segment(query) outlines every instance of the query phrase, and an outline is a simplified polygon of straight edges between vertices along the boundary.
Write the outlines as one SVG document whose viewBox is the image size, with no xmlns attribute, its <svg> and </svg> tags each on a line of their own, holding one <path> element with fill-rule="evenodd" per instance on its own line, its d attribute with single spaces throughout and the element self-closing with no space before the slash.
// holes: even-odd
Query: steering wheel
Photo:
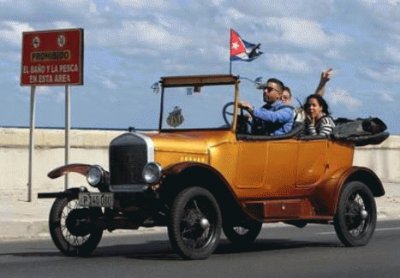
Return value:
<svg viewBox="0 0 400 278">
<path fill-rule="evenodd" d="M 248 133 L 248 126 L 252 127 L 252 124 L 248 117 L 244 113 L 245 108 L 239 107 L 239 113 L 237 116 L 238 120 L 237 127 L 237 132 L 240 133 Z M 224 106 L 222 110 L 223 118 L 227 126 L 231 126 L 232 122 L 233 122 L 234 110 L 234 102 L 229 102 L 224 105 Z"/>
</svg>

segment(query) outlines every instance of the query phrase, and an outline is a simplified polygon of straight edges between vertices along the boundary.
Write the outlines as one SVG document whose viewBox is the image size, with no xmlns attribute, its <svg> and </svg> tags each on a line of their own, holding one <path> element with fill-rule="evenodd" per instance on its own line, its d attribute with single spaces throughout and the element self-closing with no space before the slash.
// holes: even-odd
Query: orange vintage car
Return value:
<svg viewBox="0 0 400 278">
<path fill-rule="evenodd" d="M 287 134 L 279 136 L 253 135 L 247 131 L 247 118 L 238 106 L 241 77 L 230 75 L 189 76 L 163 77 L 154 89 L 160 90 L 161 104 L 158 130 L 142 132 L 133 129 L 112 140 L 109 147 L 109 170 L 98 165 L 74 164 L 62 166 L 51 171 L 48 176 L 54 179 L 70 172 L 86 175 L 90 187 L 80 186 L 57 192 L 39 193 L 38 198 L 55 198 L 50 214 L 49 223 L 51 237 L 60 251 L 68 256 L 88 256 L 97 247 L 104 230 L 135 229 L 142 227 L 166 226 L 171 244 L 176 252 L 185 259 L 203 259 L 209 257 L 218 245 L 222 231 L 233 244 L 241 245 L 251 244 L 259 234 L 263 223 L 282 222 L 303 228 L 307 223 L 333 224 L 339 238 L 345 246 L 359 246 L 367 244 L 374 232 L 377 216 L 375 198 L 385 194 L 380 178 L 368 168 L 352 166 L 354 147 L 358 144 L 378 143 L 386 139 L 388 134 L 384 129 L 368 134 L 371 122 L 346 122 L 347 130 L 354 131 L 344 135 L 346 126 L 330 138 L 302 136 L 302 124 L 294 126 L 293 130 Z M 365 130 L 358 136 L 351 124 L 358 124 Z"/>
</svg>

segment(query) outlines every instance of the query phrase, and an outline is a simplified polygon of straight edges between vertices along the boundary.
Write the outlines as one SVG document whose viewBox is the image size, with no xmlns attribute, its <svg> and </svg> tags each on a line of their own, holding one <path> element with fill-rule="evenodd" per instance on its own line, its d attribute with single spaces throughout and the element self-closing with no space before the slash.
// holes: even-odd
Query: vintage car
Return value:
<svg viewBox="0 0 400 278">
<path fill-rule="evenodd" d="M 48 176 L 54 179 L 73 172 L 85 175 L 90 186 L 81 186 L 70 188 L 62 192 L 47 192 L 38 194 L 38 198 L 55 198 L 49 217 L 49 226 L 51 237 L 59 250 L 67 256 L 89 256 L 101 240 L 104 230 L 112 231 L 116 229 L 136 229 L 143 227 L 166 226 L 172 247 L 183 259 L 204 259 L 210 256 L 218 246 L 222 230 L 231 243 L 242 246 L 250 244 L 256 239 L 264 223 L 284 222 L 302 228 L 308 223 L 333 224 L 338 237 L 345 246 L 361 246 L 367 244 L 374 232 L 377 219 L 375 198 L 384 195 L 385 191 L 380 180 L 372 170 L 352 165 L 354 148 L 358 141 L 364 144 L 383 142 L 389 134 L 382 129 L 368 135 L 370 124 L 358 123 L 364 129 L 357 137 L 357 131 L 350 129 L 351 136 L 340 134 L 333 138 L 302 136 L 302 124 L 296 125 L 290 133 L 280 136 L 253 135 L 248 132 L 248 118 L 238 105 L 240 81 L 245 79 L 232 75 L 166 76 L 158 82 L 161 102 L 158 130 L 143 132 L 131 129 L 112 140 L 109 146 L 109 171 L 98 165 L 76 164 L 65 165 L 51 171 Z M 247 97 L 262 98 L 254 88 Z M 358 122 L 349 121 L 354 125 Z"/>
</svg>

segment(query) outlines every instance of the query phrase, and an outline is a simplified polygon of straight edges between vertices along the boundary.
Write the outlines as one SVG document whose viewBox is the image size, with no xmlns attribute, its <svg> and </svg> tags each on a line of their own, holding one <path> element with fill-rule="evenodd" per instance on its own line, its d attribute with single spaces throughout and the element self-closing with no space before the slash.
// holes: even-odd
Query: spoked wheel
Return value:
<svg viewBox="0 0 400 278">
<path fill-rule="evenodd" d="M 199 187 L 191 187 L 184 190 L 177 195 L 171 207 L 170 218 L 168 228 L 168 233 L 171 244 L 175 251 L 184 259 L 204 259 L 210 256 L 214 251 L 218 245 L 221 232 L 221 225 L 222 221 L 220 209 L 216 200 L 212 194 L 206 189 Z"/>
<path fill-rule="evenodd" d="M 51 236 L 54 243 L 61 252 L 68 256 L 89 256 L 101 240 L 103 232 L 102 228 L 96 227 L 94 223 L 95 219 L 101 216 L 102 212 L 100 208 L 83 208 L 78 205 L 78 196 L 69 196 L 67 197 L 57 198 L 54 202 L 50 212 L 49 227 Z"/>
<path fill-rule="evenodd" d="M 251 243 L 256 239 L 260 232 L 262 227 L 262 223 L 257 221 L 251 220 L 238 224 L 232 224 L 229 222 L 224 224 L 223 227 L 224 234 L 225 234 L 229 241 L 238 246 L 245 246 Z"/>
<path fill-rule="evenodd" d="M 375 200 L 372 193 L 366 185 L 357 181 L 352 181 L 345 185 L 339 200 L 337 212 L 334 221 L 334 225 L 337 235 L 343 244 L 347 246 L 362 246 L 367 244 L 374 233 L 377 217 Z"/>
</svg>

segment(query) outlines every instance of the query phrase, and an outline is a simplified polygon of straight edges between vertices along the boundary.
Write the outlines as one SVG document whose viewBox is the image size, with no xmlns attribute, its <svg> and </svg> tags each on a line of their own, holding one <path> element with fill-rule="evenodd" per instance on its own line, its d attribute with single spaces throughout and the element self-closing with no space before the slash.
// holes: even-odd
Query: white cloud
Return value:
<svg viewBox="0 0 400 278">
<path fill-rule="evenodd" d="M 326 53 L 324 53 L 327 58 L 334 59 L 340 59 L 341 57 L 341 55 L 338 49 L 332 48 L 329 49 L 324 52 Z"/>
<path fill-rule="evenodd" d="M 382 100 L 386 101 L 387 102 L 394 102 L 395 100 L 392 94 L 393 93 L 386 92 L 384 92 L 380 95 L 382 95 Z"/>
<path fill-rule="evenodd" d="M 225 2 L 225 0 L 210 0 L 210 4 L 214 6 L 220 6 L 224 4 Z"/>
<path fill-rule="evenodd" d="M 154 0 L 150 1 L 136 0 L 115 0 L 112 2 L 114 2 L 121 6 L 121 7 L 135 9 L 161 9 L 168 8 L 169 6 L 169 1 L 165 0 Z"/>
<path fill-rule="evenodd" d="M 107 47 L 119 50 L 127 54 L 144 54 L 142 53 L 152 54 L 182 50 L 191 43 L 191 39 L 188 39 L 183 36 L 179 35 L 173 33 L 174 29 L 170 31 L 163 26 L 145 21 L 123 21 L 120 27 L 111 29 L 103 29 L 92 32 L 92 37 L 95 41 L 97 46 Z"/>
<path fill-rule="evenodd" d="M 108 78 L 103 78 L 102 82 L 101 80 L 102 86 L 103 84 L 105 88 L 108 89 L 112 90 L 117 88 L 117 84 L 115 82 Z"/>
<path fill-rule="evenodd" d="M 53 100 L 57 103 L 60 103 L 65 101 L 65 89 L 61 87 L 47 86 L 37 86 L 36 89 L 35 94 L 40 97 L 37 101 L 46 100 Z"/>
<path fill-rule="evenodd" d="M 399 15 L 400 11 L 400 0 L 359 0 L 361 7 L 363 17 L 368 18 L 369 24 L 371 24 L 371 28 L 375 28 L 378 32 L 383 29 L 387 29 L 384 34 L 390 36 L 391 33 L 398 33 L 398 27 L 400 23 L 400 19 Z"/>
<path fill-rule="evenodd" d="M 22 32 L 25 31 L 32 31 L 33 29 L 29 24 L 21 22 L 13 21 L 7 21 L 3 22 L 0 22 L 0 30 L 1 28 L 0 36 L 0 40 L 1 44 L 12 44 L 13 46 L 20 45 L 22 40 Z"/>
<path fill-rule="evenodd" d="M 349 110 L 353 110 L 361 106 L 362 102 L 358 99 L 349 94 L 346 90 L 338 89 L 334 91 L 328 96 L 328 97 L 330 101 L 333 105 L 339 105 L 344 106 Z"/>
<path fill-rule="evenodd" d="M 400 81 L 400 67 L 397 65 L 391 65 L 387 66 L 382 66 L 382 68 L 376 69 L 374 69 L 368 68 L 362 71 L 367 77 L 377 81 L 392 83 L 399 83 Z"/>
<path fill-rule="evenodd" d="M 77 26 L 67 21 L 56 21 L 51 24 L 53 25 L 52 29 L 61 29 L 76 28 L 80 26 Z"/>
<path fill-rule="evenodd" d="M 268 55 L 268 57 L 266 57 L 268 66 L 275 70 L 276 70 L 293 73 L 307 73 L 311 72 L 312 67 L 303 59 L 303 60 L 299 59 L 293 55 L 287 54 L 271 54 L 273 55 Z"/>
<path fill-rule="evenodd" d="M 148 44 L 153 44 L 164 45 L 170 47 L 175 45 L 179 46 L 184 40 L 176 36 L 171 34 L 164 28 L 152 23 L 144 21 L 139 22 L 135 21 L 130 22 L 124 22 L 123 27 L 126 32 L 135 32 L 136 38 L 137 39 Z"/>
<path fill-rule="evenodd" d="M 370 6 L 373 5 L 377 4 L 381 5 L 384 4 L 388 4 L 392 6 L 396 6 L 400 4 L 400 0 L 360 0 L 360 2 Z"/>
<path fill-rule="evenodd" d="M 313 21 L 300 18 L 292 18 L 286 17 L 282 18 L 272 17 L 266 19 L 266 26 L 273 29 L 275 32 L 279 42 L 286 43 L 304 48 L 317 50 L 321 50 L 321 51 L 333 46 L 342 46 L 351 41 L 350 38 L 343 34 L 328 34 L 319 23 Z"/>
<path fill-rule="evenodd" d="M 17 64 L 21 62 L 21 52 L 18 48 L 18 50 L 1 50 L 0 53 L 0 60 L 3 62 L 7 61 L 13 64 Z M 0 40 L 1 42 L 1 38 Z"/>
<path fill-rule="evenodd" d="M 98 16 L 96 3 L 91 0 L 70 0 L 66 1 L 40 0 L 35 1 L 6 1 L 0 2 L 0 18 L 7 20 L 11 18 L 16 18 L 21 21 L 30 22 L 36 27 L 46 26 L 53 21 L 61 20 L 60 18 L 68 19 L 70 21 L 82 21 L 95 19 Z"/>
<path fill-rule="evenodd" d="M 396 45 L 397 46 L 389 45 L 391 46 L 387 46 L 384 51 L 385 58 L 389 61 L 400 63 L 400 47 Z"/>
<path fill-rule="evenodd" d="M 228 8 L 226 12 L 226 18 L 230 20 L 240 20 L 246 18 L 246 15 L 242 13 L 242 12 L 237 9 L 230 7 L 232 8 Z"/>
<path fill-rule="evenodd" d="M 254 0 L 250 3 L 247 1 L 238 0 L 234 1 L 229 1 L 229 6 L 234 7 L 239 10 L 243 11 L 246 16 L 252 16 L 256 17 L 258 21 L 262 20 L 267 17 L 273 16 L 278 17 L 292 17 L 301 15 L 302 18 L 309 19 L 325 18 L 334 8 L 335 0 L 314 1 L 310 0 L 303 1 L 295 0 L 297 1 L 289 0 Z"/>
</svg>

